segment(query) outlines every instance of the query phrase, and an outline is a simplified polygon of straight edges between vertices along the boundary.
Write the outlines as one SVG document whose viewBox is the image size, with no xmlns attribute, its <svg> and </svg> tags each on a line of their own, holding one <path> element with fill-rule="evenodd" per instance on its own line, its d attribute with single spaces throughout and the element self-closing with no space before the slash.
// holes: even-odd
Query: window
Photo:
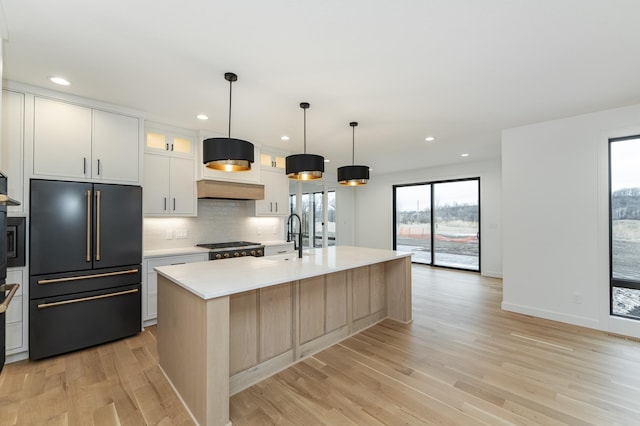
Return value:
<svg viewBox="0 0 640 426">
<path fill-rule="evenodd" d="M 640 320 L 640 170 L 637 166 L 640 162 L 640 135 L 631 137 L 613 139 L 609 141 L 610 205 L 610 286 L 611 314 Z"/>
<path fill-rule="evenodd" d="M 324 213 L 325 208 L 323 198 L 324 192 L 303 192 L 301 195 L 301 211 L 303 239 L 303 246 L 307 248 L 316 248 L 323 247 Z M 327 215 L 328 219 L 327 224 L 327 246 L 336 246 L 336 192 L 333 190 L 327 192 Z M 289 197 L 290 209 L 291 212 L 296 212 L 296 195 L 292 193 Z"/>
<path fill-rule="evenodd" d="M 393 186 L 394 218 L 394 250 L 411 251 L 413 262 L 460 269 L 480 271 L 479 226 L 480 225 L 479 178 Z"/>
</svg>

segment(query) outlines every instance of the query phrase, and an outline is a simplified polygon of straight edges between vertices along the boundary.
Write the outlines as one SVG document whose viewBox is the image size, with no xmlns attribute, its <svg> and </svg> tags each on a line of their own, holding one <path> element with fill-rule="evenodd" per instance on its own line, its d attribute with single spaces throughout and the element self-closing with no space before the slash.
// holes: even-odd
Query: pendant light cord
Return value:
<svg viewBox="0 0 640 426">
<path fill-rule="evenodd" d="M 303 108 L 303 130 L 304 150 L 304 154 L 306 154 L 306 108 Z"/>
<path fill-rule="evenodd" d="M 232 83 L 233 83 L 230 79 L 229 84 L 230 84 L 229 95 L 229 110 L 228 129 L 228 138 L 231 139 L 230 137 L 231 125 L 231 116 L 232 96 Z"/>
<path fill-rule="evenodd" d="M 352 126 L 352 165 L 355 165 L 355 126 Z"/>
</svg>

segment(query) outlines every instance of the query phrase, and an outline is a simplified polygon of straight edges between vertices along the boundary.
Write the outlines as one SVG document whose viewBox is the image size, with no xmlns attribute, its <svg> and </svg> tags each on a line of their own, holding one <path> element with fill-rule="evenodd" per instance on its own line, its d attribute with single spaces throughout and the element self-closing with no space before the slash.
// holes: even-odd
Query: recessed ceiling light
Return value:
<svg viewBox="0 0 640 426">
<path fill-rule="evenodd" d="M 283 141 L 287 141 L 290 140 L 289 136 L 285 135 L 284 135 L 279 138 Z"/>
<path fill-rule="evenodd" d="M 57 77 L 55 76 L 49 78 L 53 83 L 64 86 L 69 86 L 70 84 L 71 83 L 67 80 L 61 77 Z"/>
<path fill-rule="evenodd" d="M 430 142 L 435 140 L 435 137 L 431 136 L 429 136 L 425 138 L 425 141 Z"/>
<path fill-rule="evenodd" d="M 470 155 L 468 153 L 465 153 L 461 154 L 461 157 L 467 157 Z"/>
<path fill-rule="evenodd" d="M 197 117 L 196 118 L 200 120 L 208 120 L 208 116 L 205 114 L 199 114 L 195 116 Z"/>
</svg>

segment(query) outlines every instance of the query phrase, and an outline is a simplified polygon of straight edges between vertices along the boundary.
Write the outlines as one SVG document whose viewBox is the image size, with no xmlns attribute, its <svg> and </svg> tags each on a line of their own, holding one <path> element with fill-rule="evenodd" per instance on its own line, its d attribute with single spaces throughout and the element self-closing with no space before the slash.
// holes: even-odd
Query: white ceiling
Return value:
<svg viewBox="0 0 640 426">
<path fill-rule="evenodd" d="M 4 58 L 4 78 L 146 111 L 146 119 L 192 129 L 203 129 L 224 135 L 227 131 L 229 87 L 222 74 L 235 71 L 239 78 L 233 86 L 232 136 L 293 152 L 302 152 L 303 114 L 298 103 L 308 101 L 312 106 L 307 112 L 307 151 L 331 159 L 328 169 L 351 163 L 351 120 L 360 122 L 355 134 L 356 162 L 373 168 L 372 178 L 379 173 L 500 157 L 500 129 L 640 102 L 640 1 L 634 0 L 270 0 L 101 0 L 2 0 L 8 36 Z M 65 76 L 73 84 L 65 89 L 46 80 L 53 75 Z M 207 123 L 194 118 L 197 113 L 208 113 Z M 287 143 L 279 140 L 284 133 L 292 138 Z M 424 142 L 430 134 L 437 138 L 435 142 Z"/>
</svg>

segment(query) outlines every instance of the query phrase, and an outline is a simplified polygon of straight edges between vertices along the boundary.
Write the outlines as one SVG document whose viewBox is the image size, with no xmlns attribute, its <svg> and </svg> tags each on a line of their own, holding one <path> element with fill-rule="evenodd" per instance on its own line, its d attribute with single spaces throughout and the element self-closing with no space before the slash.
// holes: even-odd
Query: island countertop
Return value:
<svg viewBox="0 0 640 426">
<path fill-rule="evenodd" d="M 307 278 L 411 256 L 411 253 L 397 251 L 347 246 L 331 246 L 333 247 L 305 250 L 302 259 L 297 258 L 297 252 L 284 256 L 248 257 L 157 267 L 157 272 L 197 296 L 206 300 Z"/>
</svg>

